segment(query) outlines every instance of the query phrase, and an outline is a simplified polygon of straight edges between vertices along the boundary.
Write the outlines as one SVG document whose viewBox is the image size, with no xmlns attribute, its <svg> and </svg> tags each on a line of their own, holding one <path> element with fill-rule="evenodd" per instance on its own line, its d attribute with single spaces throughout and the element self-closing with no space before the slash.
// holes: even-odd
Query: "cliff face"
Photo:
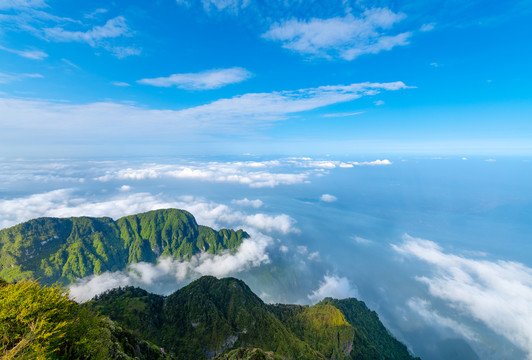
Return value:
<svg viewBox="0 0 532 360">
<path fill-rule="evenodd" d="M 38 218 L 0 231 L 0 277 L 10 281 L 40 278 L 43 283 L 51 283 L 58 281 L 66 284 L 85 276 L 123 269 L 129 264 L 142 261 L 154 263 L 159 256 L 168 256 L 179 259 L 188 260 L 195 254 L 205 252 L 216 254 L 224 250 L 236 249 L 248 235 L 242 230 L 237 231 L 224 229 L 217 231 L 205 226 L 198 225 L 192 215 L 184 210 L 172 209 L 164 209 L 124 217 L 115 221 L 110 218 L 73 217 L 69 218 Z"/>
</svg>

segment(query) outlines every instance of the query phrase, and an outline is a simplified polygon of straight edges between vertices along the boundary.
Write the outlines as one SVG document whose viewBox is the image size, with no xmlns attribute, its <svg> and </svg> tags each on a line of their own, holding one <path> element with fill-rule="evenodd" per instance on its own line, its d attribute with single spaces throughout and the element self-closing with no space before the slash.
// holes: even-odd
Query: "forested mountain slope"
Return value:
<svg viewBox="0 0 532 360">
<path fill-rule="evenodd" d="M 224 229 L 217 231 L 205 226 L 198 225 L 194 217 L 187 211 L 175 209 L 162 209 L 124 217 L 115 221 L 110 218 L 75 217 L 67 218 L 42 218 L 34 219 L 0 231 L 0 276 L 8 281 L 39 278 L 41 282 L 50 284 L 56 281 L 68 284 L 79 278 L 93 274 L 123 269 L 129 264 L 144 261 L 154 263 L 159 256 L 168 256 L 179 259 L 188 260 L 195 254 L 204 252 L 216 254 L 227 249 L 236 249 L 249 235 L 242 230 L 237 231 Z"/>
<path fill-rule="evenodd" d="M 166 297 L 152 294 L 138 288 L 128 287 L 111 290 L 93 299 L 87 306 L 108 316 L 137 335 L 145 335 L 146 339 L 160 346 L 181 359 L 205 359 L 224 354 L 220 359 L 246 359 L 263 352 L 270 353 L 263 358 L 280 357 L 284 359 L 414 359 L 408 352 L 405 346 L 388 333 L 374 312 L 367 309 L 363 303 L 355 299 L 338 300 L 327 299 L 313 306 L 289 305 L 268 305 L 255 295 L 243 281 L 232 278 L 219 279 L 209 276 L 205 276 Z M 239 351 L 228 352 L 239 347 Z"/>
</svg>

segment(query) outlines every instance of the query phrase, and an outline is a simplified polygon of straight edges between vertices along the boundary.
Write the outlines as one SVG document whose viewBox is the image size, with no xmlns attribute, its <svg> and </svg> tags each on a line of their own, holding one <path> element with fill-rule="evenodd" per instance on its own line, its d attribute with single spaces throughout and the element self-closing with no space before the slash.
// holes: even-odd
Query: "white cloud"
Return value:
<svg viewBox="0 0 532 360">
<path fill-rule="evenodd" d="M 417 314 L 421 316 L 427 323 L 432 324 L 436 324 L 442 327 L 448 328 L 470 340 L 477 341 L 479 340 L 475 332 L 468 327 L 464 325 L 459 322 L 447 317 L 441 315 L 435 310 L 430 307 L 430 303 L 428 301 L 418 298 L 410 298 L 407 303 L 408 307 Z"/>
<path fill-rule="evenodd" d="M 63 58 L 62 57 L 61 61 L 70 66 L 78 70 L 82 69 L 81 68 L 67 59 Z"/>
<path fill-rule="evenodd" d="M 282 244 L 279 248 L 279 250 L 283 253 L 287 253 L 289 250 L 287 246 L 283 245 Z"/>
<path fill-rule="evenodd" d="M 433 63 L 430 63 L 430 65 L 437 68 L 438 66 L 439 68 L 439 64 L 435 62 L 431 62 Z"/>
<path fill-rule="evenodd" d="M 389 83 L 364 83 L 347 85 L 327 86 L 289 91 L 266 93 L 251 93 L 230 98 L 217 100 L 207 104 L 180 110 L 157 110 L 144 107 L 110 102 L 83 104 L 72 104 L 39 100 L 26 100 L 0 97 L 0 111 L 4 125 L 21 132 L 29 130 L 33 133 L 40 133 L 43 139 L 50 139 L 57 136 L 57 132 L 62 133 L 62 138 L 71 136 L 75 137 L 83 133 L 83 141 L 97 135 L 99 139 L 103 134 L 110 138 L 133 135 L 171 137 L 174 142 L 177 136 L 183 139 L 190 139 L 191 134 L 213 135 L 228 134 L 241 134 L 247 130 L 261 129 L 277 121 L 288 119 L 290 115 L 319 108 L 328 105 L 355 100 L 363 96 L 373 95 L 385 90 L 391 91 L 409 88 L 401 81 Z"/>
<path fill-rule="evenodd" d="M 323 194 L 322 196 L 321 194 L 320 200 L 324 202 L 329 202 L 329 203 L 337 201 L 337 197 L 333 195 L 327 194 Z"/>
<path fill-rule="evenodd" d="M 367 245 L 372 243 L 374 241 L 368 240 L 368 239 L 357 236 L 353 236 L 352 239 L 358 244 Z"/>
<path fill-rule="evenodd" d="M 261 207 L 263 204 L 263 203 L 260 199 L 250 200 L 246 198 L 242 199 L 236 199 L 231 201 L 231 203 L 242 206 L 257 208 Z"/>
<path fill-rule="evenodd" d="M 0 0 L 0 9 L 5 10 L 14 9 L 37 8 L 41 8 L 47 6 L 45 1 L 43 0 Z"/>
<path fill-rule="evenodd" d="M 251 0 L 201 0 L 202 3 L 205 10 L 208 12 L 212 10 L 222 11 L 226 11 L 232 13 L 238 13 L 240 9 L 246 8 L 249 4 Z M 178 0 L 178 4 L 181 0 Z"/>
<path fill-rule="evenodd" d="M 434 272 L 429 276 L 418 276 L 417 280 L 427 285 L 430 294 L 448 303 L 451 308 L 459 310 L 462 316 L 466 316 L 483 323 L 494 332 L 504 337 L 518 347 L 528 353 L 528 358 L 532 359 L 532 300 L 532 269 L 520 263 L 501 260 L 497 261 L 479 260 L 444 252 L 440 246 L 433 242 L 404 235 L 404 243 L 397 245 L 392 245 L 395 251 L 405 256 L 414 257 L 431 265 Z"/>
<path fill-rule="evenodd" d="M 391 91 L 409 88 L 402 82 L 393 82 L 391 83 L 363 83 L 347 85 L 323 86 L 292 91 L 284 91 L 268 93 L 251 93 L 234 97 L 229 99 L 221 99 L 205 105 L 183 110 L 179 113 L 188 118 L 194 118 L 200 120 L 209 120 L 214 116 L 229 123 L 245 119 L 254 121 L 263 120 L 273 121 L 285 119 L 287 115 L 311 110 L 333 104 L 351 101 L 364 96 L 376 95 L 383 90 Z"/>
<path fill-rule="evenodd" d="M 24 80 L 22 79 L 35 78 L 43 78 L 43 75 L 39 74 L 32 73 L 14 74 L 10 74 L 0 73 L 0 84 L 11 83 L 9 82 Z"/>
<path fill-rule="evenodd" d="M 138 80 L 137 82 L 141 84 L 162 87 L 168 87 L 175 86 L 179 88 L 190 90 L 204 90 L 220 88 L 227 85 L 241 82 L 250 78 L 253 75 L 245 69 L 238 67 L 232 67 L 234 68 L 222 69 L 216 69 L 195 73 L 174 74 L 167 77 L 162 77 Z"/>
<path fill-rule="evenodd" d="M 102 26 L 96 26 L 87 31 L 69 31 L 59 27 L 49 28 L 45 28 L 44 32 L 47 37 L 53 40 L 61 42 L 83 42 L 95 47 L 102 39 L 114 38 L 129 35 L 130 31 L 126 23 L 126 20 L 122 15 L 109 20 Z"/>
<path fill-rule="evenodd" d="M 367 161 L 361 162 L 352 162 L 353 165 L 358 166 L 382 166 L 391 165 L 392 163 L 392 162 L 386 159 L 382 159 L 384 160 Z"/>
<path fill-rule="evenodd" d="M 108 10 L 104 8 L 99 8 L 85 15 L 84 17 L 89 19 L 93 19 L 97 17 L 101 14 L 104 14 L 108 12 Z"/>
<path fill-rule="evenodd" d="M 299 184 L 307 181 L 311 173 L 310 172 L 296 173 L 278 173 L 269 171 L 265 169 L 258 170 L 253 164 L 246 166 L 246 163 L 237 162 L 229 163 L 212 163 L 180 165 L 149 165 L 137 168 L 128 168 L 115 171 L 110 171 L 105 175 L 95 178 L 95 180 L 103 181 L 118 180 L 138 180 L 164 178 L 187 179 L 193 179 L 211 182 L 220 182 L 235 183 L 247 185 L 253 188 L 272 187 L 283 185 Z"/>
<path fill-rule="evenodd" d="M 126 192 L 131 190 L 131 186 L 127 185 L 122 185 L 119 189 L 119 191 Z"/>
<path fill-rule="evenodd" d="M 113 85 L 121 87 L 127 87 L 132 86 L 129 83 L 117 81 L 112 82 Z"/>
<path fill-rule="evenodd" d="M 468 160 L 467 157 L 463 157 L 460 159 L 464 161 Z"/>
<path fill-rule="evenodd" d="M 350 113 L 335 113 L 325 114 L 322 116 L 326 118 L 337 117 L 347 117 L 359 115 L 364 113 L 362 112 L 352 112 Z"/>
<path fill-rule="evenodd" d="M 309 253 L 308 258 L 308 260 L 313 260 L 320 261 L 320 256 L 318 251 L 314 251 L 314 252 Z"/>
<path fill-rule="evenodd" d="M 313 18 L 307 21 L 295 19 L 273 24 L 263 37 L 269 40 L 280 41 L 284 47 L 302 54 L 330 58 L 339 57 L 349 61 L 363 54 L 375 54 L 382 51 L 389 50 L 396 46 L 408 45 L 411 32 L 406 32 L 393 35 L 385 34 L 395 24 L 407 17 L 403 14 L 395 13 L 386 8 L 373 8 L 365 11 L 357 18 L 349 14 L 344 17 L 337 17 L 326 19 Z"/>
<path fill-rule="evenodd" d="M 268 215 L 264 214 L 255 214 L 246 216 L 244 220 L 245 224 L 256 228 L 262 230 L 270 232 L 275 231 L 285 234 L 292 233 L 299 233 L 300 231 L 294 226 L 296 222 L 293 218 L 285 214 L 273 216 Z"/>
<path fill-rule="evenodd" d="M 344 277 L 340 277 L 336 275 L 325 275 L 322 282 L 320 282 L 320 287 L 307 296 L 312 303 L 316 303 L 327 297 L 332 297 L 337 299 L 341 299 L 353 297 L 357 297 L 358 295 L 356 288 L 352 287 L 348 279 Z"/>
<path fill-rule="evenodd" d="M 127 57 L 132 56 L 140 55 L 142 51 L 140 48 L 132 46 L 111 46 L 113 47 L 106 46 L 105 48 L 109 51 L 115 56 L 120 59 Z"/>
<path fill-rule="evenodd" d="M 382 100 L 378 100 L 373 103 L 377 106 L 379 106 L 384 105 L 386 103 Z"/>
<path fill-rule="evenodd" d="M 48 54 L 40 50 L 21 50 L 13 49 L 2 46 L 0 46 L 0 50 L 3 50 L 12 53 L 16 54 L 22 57 L 29 58 L 27 59 L 41 60 L 49 56 L 48 55 Z"/>
<path fill-rule="evenodd" d="M 435 26 L 435 23 L 429 23 L 427 24 L 423 24 L 420 29 L 420 31 L 424 32 L 428 32 L 434 30 Z"/>
<path fill-rule="evenodd" d="M 491 158 L 490 159 L 486 159 L 485 162 L 495 162 L 498 160 Z"/>
<path fill-rule="evenodd" d="M 269 263 L 270 259 L 267 253 L 267 249 L 274 241 L 269 237 L 258 233 L 249 238 L 244 240 L 235 253 L 227 252 L 216 255 L 205 253 L 196 254 L 188 262 L 169 258 L 159 258 L 156 264 L 142 262 L 131 265 L 123 271 L 109 272 L 84 278 L 71 285 L 69 289 L 71 298 L 81 302 L 88 301 L 97 294 L 116 287 L 129 285 L 138 286 L 157 293 L 165 293 L 176 290 L 185 283 L 200 276 L 209 275 L 220 277 L 235 275 L 250 268 Z"/>
<path fill-rule="evenodd" d="M 95 217 L 108 216 L 116 219 L 123 216 L 163 208 L 177 208 L 187 210 L 193 214 L 199 223 L 216 228 L 222 227 L 243 228 L 247 231 L 283 233 L 281 234 L 298 233 L 299 229 L 295 225 L 296 221 L 286 214 L 272 215 L 260 213 L 250 214 L 235 210 L 225 205 L 189 197 L 183 197 L 176 199 L 169 199 L 161 195 L 153 195 L 149 193 L 125 193 L 101 201 L 93 200 L 77 195 L 74 189 L 61 189 L 44 193 L 31 195 L 26 197 L 4 200 L 0 200 L 0 228 L 11 226 L 30 219 L 44 216 L 59 217 L 82 216 L 91 216 Z"/>
<path fill-rule="evenodd" d="M 282 158 L 277 160 L 265 161 L 205 162 L 207 163 L 187 162 L 180 164 L 147 164 L 135 166 L 129 166 L 116 169 L 107 170 L 105 174 L 94 177 L 94 180 L 105 182 L 116 180 L 134 181 L 154 179 L 173 179 L 196 180 L 209 182 L 232 183 L 246 185 L 252 188 L 259 188 L 308 183 L 312 177 L 322 175 L 335 168 L 352 168 L 356 166 L 372 166 L 391 165 L 390 160 L 381 160 L 358 162 L 345 162 L 333 160 L 317 160 L 310 158 Z M 258 200 L 241 199 L 243 200 L 233 200 L 234 203 L 243 206 L 251 206 L 258 207 L 263 204 Z M 328 194 L 324 194 L 321 201 L 334 200 Z"/>
<path fill-rule="evenodd" d="M 307 247 L 303 245 L 300 245 L 296 247 L 296 251 L 300 254 L 302 255 L 306 255 L 308 253 L 308 249 Z"/>
</svg>

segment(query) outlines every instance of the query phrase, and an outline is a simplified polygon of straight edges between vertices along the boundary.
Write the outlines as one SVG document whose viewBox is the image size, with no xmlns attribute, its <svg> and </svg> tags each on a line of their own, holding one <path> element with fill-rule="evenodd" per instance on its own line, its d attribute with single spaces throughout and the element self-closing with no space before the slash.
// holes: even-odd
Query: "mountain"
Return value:
<svg viewBox="0 0 532 360">
<path fill-rule="evenodd" d="M 278 358 L 289 359 L 403 359 L 414 360 L 405 347 L 388 333 L 376 315 L 356 299 L 337 300 L 327 299 L 313 306 L 289 305 L 268 305 L 255 295 L 243 281 L 232 278 L 218 279 L 206 275 L 167 297 L 151 294 L 138 288 L 128 287 L 111 290 L 97 297 L 87 304 L 93 311 L 101 312 L 139 336 L 144 335 L 146 339 L 163 348 L 168 352 L 181 359 L 274 359 Z"/>
<path fill-rule="evenodd" d="M 43 283 L 51 284 L 57 281 L 68 284 L 79 278 L 108 271 L 122 270 L 129 264 L 143 261 L 154 262 L 161 256 L 168 256 L 178 259 L 189 260 L 193 255 L 203 252 L 216 254 L 222 251 L 236 249 L 249 235 L 241 229 L 237 231 L 224 229 L 217 231 L 205 226 L 198 225 L 194 217 L 187 211 L 175 209 L 164 209 L 123 217 L 115 221 L 107 217 L 40 218 L 28 221 L 0 231 L 0 277 L 8 281 L 39 278 Z"/>
<path fill-rule="evenodd" d="M 324 304 L 333 306 L 341 311 L 344 315 L 347 321 L 355 328 L 360 330 L 360 336 L 365 338 L 377 351 L 381 356 L 382 359 L 397 360 L 407 360 L 411 358 L 406 346 L 390 335 L 388 331 L 380 321 L 376 312 L 369 310 L 363 302 L 353 298 L 339 300 L 330 298 L 326 298 L 319 304 Z"/>
<path fill-rule="evenodd" d="M 267 351 L 272 351 L 289 359 L 324 359 L 326 358 L 291 333 L 257 296 L 249 288 L 243 281 L 232 278 L 228 278 L 219 280 L 210 276 L 205 276 L 167 297 L 151 294 L 139 289 L 128 287 L 111 290 L 97 297 L 87 305 L 104 314 L 140 335 L 145 335 L 147 339 L 159 345 L 181 359 L 197 360 L 210 358 L 236 347 L 254 346 Z"/>
</svg>

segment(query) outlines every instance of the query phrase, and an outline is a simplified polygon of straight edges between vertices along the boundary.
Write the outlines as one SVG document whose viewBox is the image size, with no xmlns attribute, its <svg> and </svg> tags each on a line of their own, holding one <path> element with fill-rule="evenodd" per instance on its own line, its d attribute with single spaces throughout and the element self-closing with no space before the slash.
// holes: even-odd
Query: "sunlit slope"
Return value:
<svg viewBox="0 0 532 360">
<path fill-rule="evenodd" d="M 69 300 L 63 289 L 57 286 L 47 287 L 34 282 L 20 282 L 13 285 L 0 280 L 0 337 L 0 359 L 92 359 L 119 359 L 123 360 L 132 359 L 174 359 L 160 348 L 144 340 L 113 322 L 98 315 L 89 309 Z"/>
<path fill-rule="evenodd" d="M 205 276 L 167 297 L 150 294 L 142 290 L 129 287 L 111 290 L 92 301 L 89 305 L 114 319 L 137 334 L 144 334 L 152 341 L 183 359 L 206 359 L 220 354 L 229 349 L 244 346 L 255 346 L 267 351 L 272 351 L 288 359 L 326 359 L 322 355 L 315 351 L 307 344 L 299 339 L 284 326 L 281 322 L 249 288 L 243 281 L 232 278 L 228 278 L 219 280 L 213 277 Z"/>
<path fill-rule="evenodd" d="M 333 306 L 342 312 L 347 322 L 359 331 L 359 335 L 361 339 L 365 339 L 371 347 L 377 350 L 379 355 L 378 359 L 402 360 L 413 359 L 409 353 L 406 346 L 391 335 L 381 322 L 376 312 L 370 310 L 366 307 L 365 303 L 356 299 L 352 298 L 340 300 L 330 298 L 326 298 L 319 304 Z"/>
<path fill-rule="evenodd" d="M 115 220 L 105 217 L 38 218 L 0 231 L 0 276 L 9 281 L 40 278 L 43 283 L 51 283 L 58 281 L 69 283 L 84 276 L 123 269 L 129 264 L 142 261 L 153 262 L 160 256 L 168 256 L 179 259 L 188 260 L 195 254 L 202 252 L 215 254 L 227 249 L 236 249 L 248 235 L 242 230 L 237 231 L 224 229 L 217 231 L 205 226 L 198 225 L 192 215 L 187 211 L 175 209 L 163 209 L 125 217 Z"/>
<path fill-rule="evenodd" d="M 138 335 L 143 334 L 150 341 L 162 347 L 181 359 L 205 359 L 218 356 L 222 359 L 265 359 L 281 357 L 287 359 L 414 359 L 403 346 L 388 333 L 380 322 L 351 323 L 346 313 L 361 311 L 360 318 L 373 318 L 371 311 L 364 307 L 349 309 L 350 299 L 343 303 L 344 311 L 331 304 L 332 298 L 311 307 L 296 305 L 267 305 L 251 291 L 244 282 L 233 278 L 219 279 L 206 275 L 167 297 L 151 294 L 143 290 L 131 287 L 111 290 L 99 296 L 88 304 Z M 383 349 L 386 343 L 400 344 L 402 348 Z M 372 327 L 383 328 L 384 332 L 380 333 Z M 373 334 L 371 338 L 365 334 Z"/>
</svg>

